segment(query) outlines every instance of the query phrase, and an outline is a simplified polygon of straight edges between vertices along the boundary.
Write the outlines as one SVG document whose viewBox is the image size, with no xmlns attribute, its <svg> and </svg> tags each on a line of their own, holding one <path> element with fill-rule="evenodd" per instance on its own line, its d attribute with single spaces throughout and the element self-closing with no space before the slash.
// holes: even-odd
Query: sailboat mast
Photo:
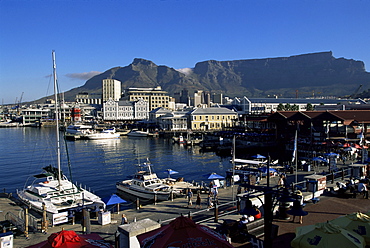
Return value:
<svg viewBox="0 0 370 248">
<path fill-rule="evenodd" d="M 58 178 L 59 188 L 61 184 L 61 160 L 60 145 L 59 126 L 59 115 L 58 102 L 57 91 L 58 93 L 57 84 L 56 66 L 55 55 L 55 51 L 53 50 L 52 52 L 53 68 L 54 87 L 55 107 L 55 112 L 56 126 L 56 130 L 57 150 L 57 162 L 58 174 Z"/>
</svg>

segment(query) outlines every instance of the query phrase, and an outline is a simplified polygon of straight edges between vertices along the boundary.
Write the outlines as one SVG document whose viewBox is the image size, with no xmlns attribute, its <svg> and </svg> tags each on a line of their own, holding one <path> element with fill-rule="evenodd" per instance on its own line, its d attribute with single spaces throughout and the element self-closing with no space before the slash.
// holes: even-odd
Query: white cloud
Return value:
<svg viewBox="0 0 370 248">
<path fill-rule="evenodd" d="M 187 76 L 191 74 L 192 74 L 193 70 L 192 68 L 183 68 L 181 69 L 175 69 L 178 71 L 186 75 Z"/>
<path fill-rule="evenodd" d="M 92 71 L 90 72 L 76 73 L 72 73 L 66 74 L 67 77 L 78 80 L 87 80 L 99 74 L 101 74 L 101 72 L 96 71 Z"/>
</svg>

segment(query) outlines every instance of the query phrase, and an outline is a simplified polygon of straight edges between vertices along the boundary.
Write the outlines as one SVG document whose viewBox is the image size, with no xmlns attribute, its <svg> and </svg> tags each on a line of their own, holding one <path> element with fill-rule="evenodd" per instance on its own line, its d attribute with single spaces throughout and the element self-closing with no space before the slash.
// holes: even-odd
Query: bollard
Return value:
<svg viewBox="0 0 370 248">
<path fill-rule="evenodd" d="M 218 208 L 217 201 L 214 201 L 214 218 L 215 216 L 214 221 L 216 223 L 218 223 Z"/>
<path fill-rule="evenodd" d="M 332 179 L 331 177 L 332 181 L 331 183 L 334 184 L 334 172 L 332 172 L 331 175 Z"/>
<path fill-rule="evenodd" d="M 174 199 L 173 191 L 171 191 L 170 196 L 170 200 L 173 201 Z"/>
<path fill-rule="evenodd" d="M 192 220 L 191 210 L 190 212 L 189 210 L 188 214 L 188 218 Z"/>
<path fill-rule="evenodd" d="M 237 211 L 240 212 L 241 208 L 241 199 L 239 196 L 237 199 Z"/>
<path fill-rule="evenodd" d="M 26 211 L 24 211 L 25 217 L 24 215 L 25 219 L 25 229 L 24 234 L 27 240 L 28 238 L 29 240 L 29 235 L 28 228 L 29 222 L 28 207 L 26 206 L 24 210 Z"/>
<path fill-rule="evenodd" d="M 139 210 L 140 208 L 140 203 L 139 198 L 136 198 L 136 209 Z"/>
<path fill-rule="evenodd" d="M 342 167 L 341 170 L 342 180 L 344 180 L 345 172 L 344 174 L 344 169 Z"/>
<path fill-rule="evenodd" d="M 154 205 L 158 204 L 157 203 L 157 195 L 155 193 L 154 198 Z"/>
</svg>

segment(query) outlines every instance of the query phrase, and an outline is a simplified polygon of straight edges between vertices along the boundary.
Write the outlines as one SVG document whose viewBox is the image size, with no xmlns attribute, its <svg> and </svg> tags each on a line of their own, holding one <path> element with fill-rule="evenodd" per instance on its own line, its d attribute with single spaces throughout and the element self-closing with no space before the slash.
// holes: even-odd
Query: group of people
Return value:
<svg viewBox="0 0 370 248">
<path fill-rule="evenodd" d="M 362 194 L 364 198 L 368 199 L 369 198 L 367 185 L 368 185 L 367 181 L 364 179 L 359 180 L 358 184 L 356 185 L 354 180 L 351 176 L 347 183 L 341 182 L 336 182 L 336 184 L 338 188 L 338 192 L 341 194 L 342 194 L 347 190 L 348 190 L 355 195 L 354 196 L 358 193 Z"/>
</svg>

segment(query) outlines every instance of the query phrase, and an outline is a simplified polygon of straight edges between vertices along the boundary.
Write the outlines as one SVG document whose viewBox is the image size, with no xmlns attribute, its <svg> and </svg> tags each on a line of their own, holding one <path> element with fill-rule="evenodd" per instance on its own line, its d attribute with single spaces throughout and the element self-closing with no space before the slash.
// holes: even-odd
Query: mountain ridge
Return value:
<svg viewBox="0 0 370 248">
<path fill-rule="evenodd" d="M 326 52 L 311 53 L 284 57 L 222 61 L 212 60 L 202 61 L 195 64 L 194 68 L 188 69 L 186 74 L 180 69 L 176 69 L 163 65 L 157 65 L 152 61 L 136 57 L 131 64 L 123 67 L 114 67 L 87 80 L 84 85 L 73 89 L 65 93 L 66 100 L 74 100 L 74 96 L 79 92 L 102 93 L 102 80 L 108 78 L 116 79 L 122 82 L 122 90 L 131 87 L 153 87 L 160 86 L 172 96 L 177 92 L 186 89 L 190 92 L 198 90 L 202 90 L 214 93 L 220 93 L 232 97 L 267 97 L 275 96 L 282 97 L 335 96 L 343 96 L 353 92 L 362 84 L 364 89 L 370 88 L 370 73 L 366 72 L 364 63 L 357 60 L 333 57 L 332 51 Z"/>
</svg>

